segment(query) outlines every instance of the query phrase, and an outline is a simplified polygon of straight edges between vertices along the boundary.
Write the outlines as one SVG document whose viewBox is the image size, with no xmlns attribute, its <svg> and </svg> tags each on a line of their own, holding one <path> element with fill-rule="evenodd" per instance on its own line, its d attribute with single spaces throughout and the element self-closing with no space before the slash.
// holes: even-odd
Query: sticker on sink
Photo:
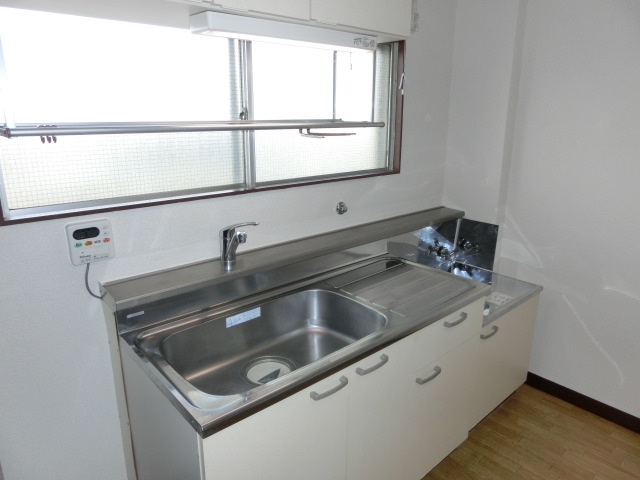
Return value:
<svg viewBox="0 0 640 480">
<path fill-rule="evenodd" d="M 231 316 L 226 318 L 226 327 L 228 328 L 248 321 L 252 320 L 261 316 L 261 307 L 257 307 L 257 308 L 244 312 Z"/>
<path fill-rule="evenodd" d="M 513 297 L 507 295 L 499 292 L 492 292 L 492 293 L 490 297 L 487 301 L 488 302 L 498 306 L 502 306 L 514 299 L 513 298 Z"/>
</svg>

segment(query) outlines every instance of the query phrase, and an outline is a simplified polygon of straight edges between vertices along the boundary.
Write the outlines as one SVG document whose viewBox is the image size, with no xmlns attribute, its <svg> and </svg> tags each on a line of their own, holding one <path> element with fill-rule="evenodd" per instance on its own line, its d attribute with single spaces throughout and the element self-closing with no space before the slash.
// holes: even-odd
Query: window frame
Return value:
<svg viewBox="0 0 640 480">
<path fill-rule="evenodd" d="M 35 222 L 59 218 L 64 218 L 103 213 L 207 199 L 299 187 L 398 174 L 400 173 L 402 137 L 403 102 L 404 99 L 402 85 L 404 77 L 405 41 L 395 42 L 394 62 L 391 69 L 395 74 L 395 78 L 391 78 L 391 88 L 390 100 L 394 105 L 394 118 L 390 119 L 390 124 L 388 130 L 388 145 L 393 145 L 393 151 L 389 151 L 388 167 L 379 171 L 348 172 L 343 175 L 335 174 L 305 178 L 299 178 L 256 185 L 252 162 L 243 162 L 247 168 L 245 182 L 242 186 L 234 185 L 232 190 L 222 189 L 218 191 L 207 190 L 200 193 L 196 190 L 190 190 L 187 195 L 162 198 L 155 197 L 145 200 L 144 195 L 138 196 L 131 200 L 114 198 L 115 204 L 102 206 L 92 205 L 92 201 L 83 202 L 66 211 L 60 211 L 60 205 L 50 205 L 51 214 L 46 212 L 49 207 L 39 207 L 41 213 L 36 215 L 17 218 L 5 218 L 4 213 L 0 217 L 0 226 Z M 245 131 L 243 135 L 253 135 L 253 131 Z M 4 212 L 2 202 L 0 197 L 0 211 Z M 5 188 L 3 183 L 0 188 Z"/>
</svg>

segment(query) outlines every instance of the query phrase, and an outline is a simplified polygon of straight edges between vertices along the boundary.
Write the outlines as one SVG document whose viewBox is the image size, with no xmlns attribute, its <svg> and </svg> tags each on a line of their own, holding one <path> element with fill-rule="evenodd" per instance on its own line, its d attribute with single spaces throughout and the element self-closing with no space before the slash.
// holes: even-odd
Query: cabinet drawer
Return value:
<svg viewBox="0 0 640 480">
<path fill-rule="evenodd" d="M 417 369 L 429 363 L 463 342 L 479 331 L 482 326 L 483 311 L 485 299 L 481 298 L 472 303 L 441 319 L 416 333 L 415 351 L 413 369 Z"/>
</svg>

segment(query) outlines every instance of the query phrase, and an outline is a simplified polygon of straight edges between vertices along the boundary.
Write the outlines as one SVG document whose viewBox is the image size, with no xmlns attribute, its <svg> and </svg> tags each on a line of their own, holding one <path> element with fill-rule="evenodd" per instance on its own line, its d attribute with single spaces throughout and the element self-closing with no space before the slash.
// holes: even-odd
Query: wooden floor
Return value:
<svg viewBox="0 0 640 480">
<path fill-rule="evenodd" d="M 592 480 L 640 480 L 640 435 L 585 411 L 527 385 L 523 385 L 469 433 L 469 438 L 421 480 L 482 480 L 486 479 L 525 480 L 585 479 Z"/>
</svg>

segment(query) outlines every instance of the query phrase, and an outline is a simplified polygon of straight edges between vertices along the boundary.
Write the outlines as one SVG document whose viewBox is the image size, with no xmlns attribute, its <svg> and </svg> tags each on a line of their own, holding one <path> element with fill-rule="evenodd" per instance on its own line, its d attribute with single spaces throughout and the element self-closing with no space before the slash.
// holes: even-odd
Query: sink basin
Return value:
<svg viewBox="0 0 640 480">
<path fill-rule="evenodd" d="M 180 329 L 140 335 L 135 343 L 158 366 L 165 362 L 195 388 L 210 395 L 221 396 L 240 394 L 281 377 L 294 370 L 316 361 L 353 343 L 383 328 L 387 323 L 387 318 L 379 312 L 353 299 L 328 290 L 314 289 L 294 293 L 268 301 L 253 308 L 232 312 L 222 317 L 218 316 L 192 326 Z"/>
</svg>

